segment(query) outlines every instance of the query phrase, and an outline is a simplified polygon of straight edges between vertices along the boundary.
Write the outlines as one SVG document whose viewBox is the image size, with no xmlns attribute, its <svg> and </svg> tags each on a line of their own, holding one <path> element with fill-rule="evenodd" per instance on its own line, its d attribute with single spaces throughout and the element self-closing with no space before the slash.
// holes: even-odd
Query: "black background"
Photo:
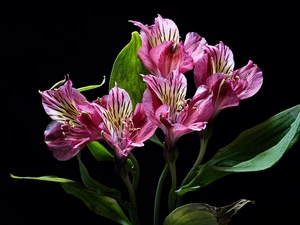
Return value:
<svg viewBox="0 0 300 225">
<path fill-rule="evenodd" d="M 237 68 L 243 66 L 251 59 L 262 69 L 265 83 L 255 96 L 241 102 L 239 106 L 223 110 L 218 118 L 214 135 L 210 142 L 205 160 L 209 159 L 218 149 L 230 143 L 242 131 L 264 121 L 275 114 L 299 103 L 299 45 L 298 24 L 294 5 L 270 5 L 262 7 L 254 4 L 235 5 L 205 4 L 195 6 L 147 10 L 143 8 L 130 11 L 93 7 L 89 8 L 79 7 L 75 10 L 70 8 L 62 9 L 58 6 L 2 8 L 1 25 L 1 68 L 1 114 L 2 126 L 0 212 L 1 224 L 44 224 L 81 222 L 85 224 L 115 224 L 107 219 L 98 216 L 87 208 L 81 201 L 70 195 L 65 193 L 59 184 L 50 182 L 10 179 L 9 173 L 20 176 L 35 176 L 52 175 L 80 181 L 77 158 L 62 162 L 56 160 L 43 142 L 43 133 L 50 119 L 43 110 L 38 90 L 46 90 L 68 73 L 76 88 L 92 84 L 99 84 L 105 74 L 107 81 L 102 88 L 84 93 L 89 101 L 108 93 L 108 80 L 115 57 L 130 40 L 131 33 L 140 29 L 127 21 L 134 20 L 151 25 L 158 13 L 176 22 L 183 40 L 187 32 L 194 31 L 200 34 L 213 46 L 222 40 L 233 51 Z M 299 145 L 298 143 L 273 167 L 261 172 L 233 174 L 219 180 L 196 192 L 188 193 L 184 199 L 187 202 L 203 202 L 216 206 L 224 206 L 242 198 L 254 200 L 256 205 L 247 205 L 232 218 L 231 224 L 297 224 L 299 195 L 298 190 L 299 167 L 298 156 Z M 161 150 L 151 143 L 146 142 L 146 149 L 134 149 L 133 152 L 140 162 L 141 176 L 137 198 L 141 224 L 151 224 L 156 183 L 164 164 Z M 93 177 L 108 185 L 122 189 L 126 195 L 123 183 L 115 174 L 111 163 L 96 163 L 85 148 L 82 152 L 84 161 Z M 199 145 L 196 135 L 192 134 L 182 137 L 179 142 L 178 181 L 182 179 L 195 159 Z M 188 97 L 192 97 L 194 85 L 189 85 Z M 170 183 L 167 178 L 166 194 Z M 192 83 L 191 74 L 187 79 Z M 167 207 L 165 202 L 161 207 Z"/>
</svg>

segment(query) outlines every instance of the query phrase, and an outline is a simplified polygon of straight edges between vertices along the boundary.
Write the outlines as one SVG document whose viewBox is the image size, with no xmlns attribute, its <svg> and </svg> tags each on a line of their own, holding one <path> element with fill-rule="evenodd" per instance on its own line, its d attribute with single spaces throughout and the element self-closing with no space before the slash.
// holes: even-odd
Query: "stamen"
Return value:
<svg viewBox="0 0 300 225">
<path fill-rule="evenodd" d="M 184 104 L 186 104 L 182 101 L 181 100 L 178 104 L 176 111 L 177 112 L 179 112 L 184 109 Z"/>
<path fill-rule="evenodd" d="M 173 46 L 173 53 L 176 51 L 177 47 L 177 43 L 174 43 Z"/>
<path fill-rule="evenodd" d="M 75 126 L 75 125 L 70 119 L 66 119 L 66 123 L 70 126 L 74 128 Z"/>
</svg>

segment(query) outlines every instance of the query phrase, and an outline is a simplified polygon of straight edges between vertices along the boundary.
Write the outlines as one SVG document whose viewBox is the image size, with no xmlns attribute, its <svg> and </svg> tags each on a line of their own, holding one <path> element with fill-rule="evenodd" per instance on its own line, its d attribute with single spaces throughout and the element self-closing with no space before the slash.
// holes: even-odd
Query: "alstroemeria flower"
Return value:
<svg viewBox="0 0 300 225">
<path fill-rule="evenodd" d="M 170 72 L 177 69 L 182 73 L 183 73 L 194 68 L 194 64 L 203 54 L 202 46 L 207 41 L 198 34 L 194 32 L 189 32 L 186 36 L 184 43 L 180 41 L 179 31 L 176 24 L 172 20 L 163 18 L 159 15 L 155 18 L 155 22 L 153 25 L 149 26 L 136 21 L 131 21 L 135 25 L 141 28 L 140 34 L 142 41 L 142 47 L 139 49 L 138 54 L 146 68 L 153 74 L 157 76 L 167 77 Z"/>
<path fill-rule="evenodd" d="M 194 79 L 196 86 L 204 84 L 208 86 L 213 91 L 214 95 L 213 99 L 216 115 L 222 109 L 227 107 L 236 106 L 239 104 L 240 100 L 248 98 L 254 95 L 261 88 L 263 80 L 262 72 L 257 65 L 256 65 L 250 60 L 247 65 L 236 70 L 234 70 L 234 63 L 233 54 L 231 50 L 221 42 L 215 46 L 207 45 L 203 46 L 204 54 L 197 62 L 194 69 Z"/>
<path fill-rule="evenodd" d="M 137 103 L 134 112 L 132 110 L 132 103 L 129 94 L 125 90 L 120 88 L 116 86 L 110 90 L 108 95 L 103 96 L 103 97 L 96 100 L 100 107 L 101 115 L 103 119 L 102 130 L 101 134 L 114 151 L 115 160 L 117 165 L 121 165 L 124 161 L 128 155 L 131 150 L 135 147 L 140 147 L 144 146 L 144 142 L 150 138 L 154 133 L 157 127 L 157 126 L 152 123 L 147 118 L 141 103 Z"/>
<path fill-rule="evenodd" d="M 72 81 L 68 78 L 64 85 L 55 90 L 38 91 L 42 97 L 42 104 L 46 113 L 50 116 L 53 121 L 48 125 L 44 133 L 47 146 L 53 153 L 54 157 L 59 160 L 67 160 L 74 156 L 87 144 L 93 141 L 102 139 L 99 126 L 102 121 L 96 104 L 88 102 L 84 96 L 76 89 L 72 87 Z"/>
<path fill-rule="evenodd" d="M 211 99 L 212 98 L 211 91 L 204 85 L 200 85 L 197 89 L 193 99 L 186 99 L 187 83 L 186 77 L 177 70 L 171 72 L 167 78 L 153 76 L 151 75 L 144 75 L 143 80 L 147 83 L 147 88 L 143 96 L 143 102 L 146 114 L 152 122 L 162 129 L 166 136 L 165 139 L 166 153 L 174 148 L 177 142 L 180 137 L 193 131 L 199 131 L 205 129 L 207 121 L 211 116 L 213 112 L 213 107 Z"/>
</svg>

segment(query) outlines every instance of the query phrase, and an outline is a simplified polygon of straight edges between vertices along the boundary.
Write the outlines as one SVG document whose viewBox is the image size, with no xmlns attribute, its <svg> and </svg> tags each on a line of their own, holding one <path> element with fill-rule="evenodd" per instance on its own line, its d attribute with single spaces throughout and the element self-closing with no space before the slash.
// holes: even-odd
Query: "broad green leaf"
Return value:
<svg viewBox="0 0 300 225">
<path fill-rule="evenodd" d="M 101 161 L 114 161 L 114 157 L 102 144 L 97 141 L 93 141 L 93 142 L 88 143 L 87 147 L 91 152 L 93 156 L 94 156 L 96 160 Z"/>
<path fill-rule="evenodd" d="M 26 177 L 28 176 L 24 177 L 16 176 L 12 174 L 10 174 L 11 177 L 17 179 L 27 179 L 34 180 L 49 181 L 54 182 L 65 183 L 76 182 L 68 179 L 62 178 L 60 178 L 59 177 L 52 175 L 47 176 L 33 177 Z"/>
<path fill-rule="evenodd" d="M 96 192 L 85 187 L 81 184 L 75 181 L 51 175 L 50 176 L 32 177 L 23 177 L 17 176 L 10 174 L 11 177 L 17 179 L 22 179 L 39 180 L 44 181 L 59 182 L 67 193 L 71 194 L 80 199 L 86 204 L 89 209 L 93 211 L 99 215 L 107 218 L 119 223 L 123 225 L 131 225 L 131 224 L 116 200 L 107 196 L 101 196 Z M 89 186 L 93 187 L 95 185 L 90 183 Z"/>
<path fill-rule="evenodd" d="M 142 44 L 139 33 L 135 31 L 132 34 L 130 42 L 124 47 L 118 55 L 114 63 L 111 74 L 109 84 L 109 90 L 115 86 L 115 83 L 121 88 L 126 90 L 130 96 L 132 101 L 133 109 L 138 102 L 141 102 L 143 93 L 146 88 L 146 84 L 142 79 L 141 74 L 148 74 L 149 72 L 142 63 L 138 55 L 138 51 Z"/>
<path fill-rule="evenodd" d="M 233 215 L 234 215 L 245 205 L 250 202 L 254 205 L 254 202 L 250 200 L 245 199 L 241 199 L 231 204 L 226 206 L 220 207 L 211 206 L 205 203 L 192 203 L 181 206 L 172 211 L 166 218 L 163 225 L 228 225 Z"/>
<path fill-rule="evenodd" d="M 106 196 L 102 196 L 93 191 L 86 188 L 82 185 L 78 183 L 61 183 L 62 186 L 67 193 L 71 194 L 80 199 L 84 202 L 89 209 L 93 211 L 99 215 L 107 218 L 119 223 L 119 224 L 126 225 L 131 225 L 130 221 L 128 219 L 122 209 L 119 205 L 115 199 Z"/>
<path fill-rule="evenodd" d="M 263 170 L 270 168 L 278 162 L 287 150 L 288 150 L 298 141 L 300 133 L 300 104 L 275 115 L 262 123 L 242 132 L 233 142 L 221 149 L 206 163 L 200 166 L 197 174 L 191 182 L 175 192 L 179 195 L 182 195 L 187 192 L 196 190 L 207 185 L 220 178 L 235 172 L 251 172 Z"/>
<path fill-rule="evenodd" d="M 82 181 L 86 187 L 97 192 L 99 195 L 112 197 L 113 198 L 119 200 L 121 199 L 121 192 L 113 188 L 110 188 L 102 184 L 90 177 L 90 176 L 86 168 L 81 159 L 81 154 L 79 153 L 78 152 L 77 157 L 79 164 L 80 172 L 82 180 Z"/>
<path fill-rule="evenodd" d="M 214 214 L 214 208 L 206 204 L 202 203 L 190 203 L 177 208 L 170 213 L 165 219 L 163 225 L 199 225 L 197 224 L 206 225 L 218 225 L 217 220 Z"/>
<path fill-rule="evenodd" d="M 79 88 L 76 89 L 80 92 L 81 92 L 89 90 L 95 89 L 102 86 L 105 82 L 105 75 L 102 82 L 102 83 L 98 85 L 91 85 Z"/>
<path fill-rule="evenodd" d="M 220 171 L 216 170 L 213 168 L 208 164 L 205 164 L 200 166 L 198 171 L 196 175 L 190 183 L 181 187 L 180 189 L 176 190 L 176 194 L 179 196 L 181 196 L 188 192 L 195 191 L 210 184 L 211 183 L 216 180 L 227 175 L 232 174 L 228 172 Z"/>
</svg>

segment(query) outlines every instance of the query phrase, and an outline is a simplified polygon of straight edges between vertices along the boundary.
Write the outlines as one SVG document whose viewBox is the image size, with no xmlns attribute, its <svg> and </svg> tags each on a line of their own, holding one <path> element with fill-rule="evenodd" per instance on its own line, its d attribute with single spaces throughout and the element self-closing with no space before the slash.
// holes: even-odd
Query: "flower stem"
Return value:
<svg viewBox="0 0 300 225">
<path fill-rule="evenodd" d="M 168 201 L 168 205 L 169 213 L 175 209 L 175 205 L 176 197 L 175 193 L 177 184 L 176 164 L 176 162 L 178 155 L 178 150 L 175 148 L 170 151 L 169 151 L 167 155 L 168 155 L 166 159 L 167 159 L 167 162 L 169 165 L 171 177 L 171 188 L 169 194 Z"/>
<path fill-rule="evenodd" d="M 130 220 L 132 224 L 133 225 L 138 225 L 140 224 L 139 221 L 137 210 L 136 198 L 135 191 L 132 184 L 130 179 L 128 175 L 128 169 L 125 173 L 123 170 L 120 174 L 127 188 L 129 194 L 130 202 L 131 203 L 129 209 L 130 216 Z M 125 167 L 124 170 L 126 170 Z"/>
<path fill-rule="evenodd" d="M 155 196 L 154 209 L 154 218 L 153 223 L 154 225 L 158 225 L 159 223 L 159 215 L 160 203 L 161 197 L 163 186 L 165 179 L 166 178 L 170 168 L 168 163 L 166 163 L 164 168 L 161 174 L 158 182 Z"/>
<path fill-rule="evenodd" d="M 169 213 L 175 209 L 175 205 L 176 197 L 175 193 L 177 184 L 176 167 L 176 159 L 168 162 L 169 164 L 171 176 L 171 189 L 170 189 L 168 201 Z"/>
<path fill-rule="evenodd" d="M 194 164 L 182 182 L 180 186 L 181 187 L 185 185 L 192 180 L 193 177 L 195 176 L 199 166 L 201 163 L 205 154 L 208 142 L 212 134 L 212 129 L 211 127 L 207 127 L 206 129 L 199 132 L 200 142 L 200 149 L 196 160 Z M 183 196 L 179 196 L 177 199 L 176 207 L 177 207 L 181 206 L 182 202 Z"/>
<path fill-rule="evenodd" d="M 132 188 L 133 186 L 134 191 L 136 191 L 138 183 L 139 183 L 140 174 L 140 170 L 138 162 L 133 154 L 130 152 L 128 156 L 130 160 L 131 160 L 133 164 L 133 168 L 130 169 L 131 173 L 133 177 Z"/>
</svg>

